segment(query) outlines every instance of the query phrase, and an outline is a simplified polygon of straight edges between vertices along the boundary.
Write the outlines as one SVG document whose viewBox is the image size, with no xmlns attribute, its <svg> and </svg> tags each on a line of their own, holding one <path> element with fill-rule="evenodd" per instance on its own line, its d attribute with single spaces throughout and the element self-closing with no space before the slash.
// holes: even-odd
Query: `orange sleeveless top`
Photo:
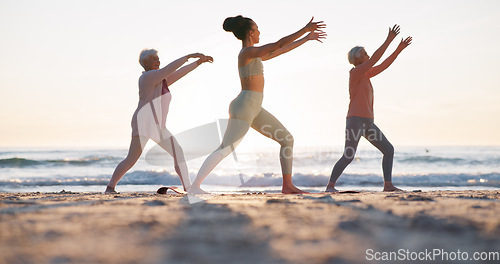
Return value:
<svg viewBox="0 0 500 264">
<path fill-rule="evenodd" d="M 349 88 L 350 100 L 349 109 L 347 114 L 347 118 L 355 116 L 358 117 L 369 118 L 374 119 L 373 105 L 374 99 L 374 94 L 372 85 L 368 76 L 370 76 L 370 71 L 366 72 L 360 72 L 356 71 L 356 67 L 350 70 L 349 84 Z"/>
</svg>

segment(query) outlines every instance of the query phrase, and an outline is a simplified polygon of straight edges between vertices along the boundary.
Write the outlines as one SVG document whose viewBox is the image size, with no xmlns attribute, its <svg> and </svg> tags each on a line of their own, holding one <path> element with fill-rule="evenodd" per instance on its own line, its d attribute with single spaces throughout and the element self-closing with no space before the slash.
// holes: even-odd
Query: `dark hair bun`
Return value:
<svg viewBox="0 0 500 264">
<path fill-rule="evenodd" d="M 223 29 L 228 32 L 233 32 L 233 33 L 238 39 L 243 40 L 248 32 L 251 28 L 251 21 L 253 21 L 249 18 L 243 17 L 240 14 L 239 16 L 233 17 L 229 17 L 225 19 L 223 25 Z"/>
<path fill-rule="evenodd" d="M 245 23 L 245 19 L 240 15 L 235 17 L 230 17 L 226 18 L 223 24 L 223 29 L 228 32 L 234 32 L 238 30 L 239 28 L 243 27 Z"/>
</svg>

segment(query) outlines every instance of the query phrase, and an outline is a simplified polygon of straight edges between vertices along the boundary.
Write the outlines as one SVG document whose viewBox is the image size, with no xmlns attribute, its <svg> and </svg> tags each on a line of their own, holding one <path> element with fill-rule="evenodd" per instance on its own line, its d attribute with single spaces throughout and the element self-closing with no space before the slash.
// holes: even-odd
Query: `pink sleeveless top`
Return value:
<svg viewBox="0 0 500 264">
<path fill-rule="evenodd" d="M 139 101 L 138 106 L 132 118 L 131 124 L 132 128 L 132 136 L 143 136 L 151 139 L 157 142 L 161 141 L 161 130 L 165 128 L 166 119 L 168 112 L 171 99 L 171 94 L 167 85 L 165 68 L 157 70 L 151 70 L 143 73 L 139 79 Z"/>
</svg>

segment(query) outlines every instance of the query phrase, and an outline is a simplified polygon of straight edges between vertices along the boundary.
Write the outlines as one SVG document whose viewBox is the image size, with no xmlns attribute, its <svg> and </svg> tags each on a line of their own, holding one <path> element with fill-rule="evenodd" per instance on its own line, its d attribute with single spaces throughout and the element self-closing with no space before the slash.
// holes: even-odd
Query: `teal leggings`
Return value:
<svg viewBox="0 0 500 264">
<path fill-rule="evenodd" d="M 245 90 L 243 90 L 231 103 L 229 109 L 230 118 L 220 147 L 208 156 L 201 168 L 195 181 L 201 181 L 226 157 L 234 150 L 251 127 L 265 136 L 277 141 L 281 146 L 279 154 L 282 172 L 284 175 L 292 173 L 293 150 L 293 145 L 294 141 L 293 137 L 287 129 L 282 125 L 280 121 L 262 107 L 263 93 Z"/>
</svg>

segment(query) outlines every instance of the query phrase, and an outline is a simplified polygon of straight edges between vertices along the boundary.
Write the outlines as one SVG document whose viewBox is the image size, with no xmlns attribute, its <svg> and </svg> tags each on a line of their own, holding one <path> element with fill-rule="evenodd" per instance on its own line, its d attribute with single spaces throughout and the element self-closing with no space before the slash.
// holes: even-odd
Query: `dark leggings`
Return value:
<svg viewBox="0 0 500 264">
<path fill-rule="evenodd" d="M 394 152 L 394 148 L 379 128 L 374 124 L 374 120 L 369 118 L 355 117 L 351 117 L 346 119 L 346 129 L 345 131 L 346 135 L 344 152 L 342 157 L 338 160 L 333 169 L 331 175 L 330 182 L 335 183 L 347 166 L 351 163 L 355 156 L 356 150 L 361 136 L 365 137 L 370 143 L 383 153 L 382 165 L 384 181 L 391 181 L 392 175 L 392 169 Z"/>
</svg>

